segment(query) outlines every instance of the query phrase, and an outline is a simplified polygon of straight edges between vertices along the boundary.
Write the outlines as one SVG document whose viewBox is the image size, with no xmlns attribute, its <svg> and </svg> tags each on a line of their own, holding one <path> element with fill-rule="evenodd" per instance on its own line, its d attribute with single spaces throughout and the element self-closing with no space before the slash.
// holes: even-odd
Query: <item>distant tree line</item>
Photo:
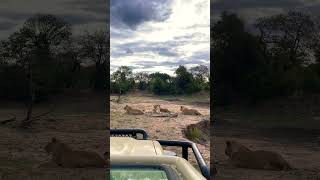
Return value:
<svg viewBox="0 0 320 180">
<path fill-rule="evenodd" d="M 31 120 L 32 108 L 34 103 L 45 100 L 52 95 L 62 92 L 65 88 L 80 89 L 91 89 L 97 91 L 105 90 L 107 86 L 107 67 L 109 64 L 109 32 L 101 29 L 91 33 L 85 32 L 78 36 L 73 35 L 71 29 L 71 25 L 60 18 L 56 16 L 47 14 L 38 14 L 26 20 L 22 27 L 8 37 L 8 39 L 0 41 L 0 99 L 24 101 L 28 103 L 28 112 L 25 121 L 26 125 Z"/>
<path fill-rule="evenodd" d="M 148 91 L 153 93 L 157 95 L 173 95 L 190 94 L 202 91 L 209 91 L 210 89 L 209 71 L 208 67 L 203 65 L 198 66 L 188 69 L 183 66 L 179 66 L 175 71 L 175 76 L 171 76 L 165 73 L 156 72 L 152 73 L 141 72 L 133 73 L 131 67 L 123 66 L 119 67 L 116 71 L 111 74 L 110 89 L 111 93 L 124 94 L 129 91 L 135 90 Z"/>
<path fill-rule="evenodd" d="M 307 94 L 320 93 L 320 39 L 319 22 L 315 21 L 315 18 L 300 12 L 290 12 L 257 19 L 253 25 L 246 24 L 235 14 L 224 12 L 219 20 L 212 25 L 211 32 L 211 59 L 213 66 L 213 86 L 214 100 L 216 105 L 229 104 L 240 102 L 256 103 L 271 98 L 295 96 L 303 96 Z"/>
</svg>

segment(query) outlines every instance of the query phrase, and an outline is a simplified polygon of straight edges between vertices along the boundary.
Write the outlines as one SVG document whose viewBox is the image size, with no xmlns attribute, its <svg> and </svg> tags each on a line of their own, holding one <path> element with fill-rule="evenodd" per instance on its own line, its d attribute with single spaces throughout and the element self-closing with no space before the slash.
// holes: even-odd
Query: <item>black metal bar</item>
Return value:
<svg viewBox="0 0 320 180">
<path fill-rule="evenodd" d="M 171 146 L 182 147 L 182 153 L 185 159 L 188 160 L 188 156 L 185 155 L 185 153 L 189 154 L 188 153 L 188 148 L 191 148 L 194 154 L 197 161 L 199 167 L 203 176 L 204 176 L 209 180 L 210 180 L 210 172 L 208 167 L 205 162 L 203 157 L 200 152 L 195 143 L 188 141 L 181 141 L 163 140 L 157 140 L 161 145 L 166 146 Z M 186 149 L 187 149 L 187 150 L 183 150 Z"/>
<path fill-rule="evenodd" d="M 145 130 L 141 129 L 110 129 L 110 136 L 122 136 L 137 137 L 137 134 L 142 134 L 143 136 L 143 140 L 147 140 L 149 137 L 148 133 Z"/>
<path fill-rule="evenodd" d="M 187 160 L 188 160 L 188 149 L 190 148 L 186 147 L 182 147 L 182 157 Z"/>
</svg>

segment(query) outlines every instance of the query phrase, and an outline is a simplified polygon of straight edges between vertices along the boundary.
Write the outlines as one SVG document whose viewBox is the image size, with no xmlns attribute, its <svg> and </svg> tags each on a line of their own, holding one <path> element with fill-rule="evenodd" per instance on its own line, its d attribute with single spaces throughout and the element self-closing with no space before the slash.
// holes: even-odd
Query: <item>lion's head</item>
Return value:
<svg viewBox="0 0 320 180">
<path fill-rule="evenodd" d="M 130 109 L 129 108 L 129 106 L 127 104 L 124 108 L 124 110 Z"/>
<path fill-rule="evenodd" d="M 64 147 L 64 144 L 54 137 L 53 137 L 51 141 L 52 142 L 50 142 L 46 145 L 44 149 L 45 149 L 46 152 L 50 154 L 51 153 L 55 152 L 56 151 L 60 148 Z"/>
<path fill-rule="evenodd" d="M 235 141 L 229 140 L 226 141 L 226 146 L 225 153 L 227 156 L 231 158 L 233 153 L 238 152 L 247 152 L 251 151 L 251 150 L 240 143 Z"/>
</svg>

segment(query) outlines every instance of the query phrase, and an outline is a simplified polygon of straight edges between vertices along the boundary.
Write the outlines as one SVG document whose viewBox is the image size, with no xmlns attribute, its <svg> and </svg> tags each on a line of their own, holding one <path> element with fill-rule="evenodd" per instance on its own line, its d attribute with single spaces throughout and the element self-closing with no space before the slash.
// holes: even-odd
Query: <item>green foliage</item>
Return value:
<svg viewBox="0 0 320 180">
<path fill-rule="evenodd" d="M 183 66 L 179 66 L 175 72 L 176 76 L 175 81 L 176 87 L 176 91 L 177 89 L 178 94 L 183 94 L 187 93 L 190 94 L 194 92 L 197 92 L 195 91 L 199 89 L 198 88 L 195 83 L 192 74 Z"/>
<path fill-rule="evenodd" d="M 111 84 L 109 85 L 113 86 L 111 92 L 123 94 L 127 92 L 135 87 L 135 83 L 133 77 L 132 69 L 130 67 L 124 66 L 122 66 L 118 68 L 118 70 L 111 74 Z"/>
<path fill-rule="evenodd" d="M 149 90 L 155 94 L 160 95 L 164 95 L 173 94 L 175 93 L 174 90 L 172 79 L 168 74 L 156 72 L 149 75 L 150 80 L 149 85 Z"/>
<path fill-rule="evenodd" d="M 150 88 L 151 92 L 153 92 L 155 94 L 160 95 L 164 95 L 172 93 L 170 92 L 170 88 L 171 84 L 167 81 L 169 80 L 162 79 L 159 77 L 154 77 L 153 79 L 152 77 L 150 84 Z"/>
<path fill-rule="evenodd" d="M 210 88 L 209 84 L 206 79 L 208 75 L 203 79 L 196 75 L 191 74 L 184 66 L 179 66 L 176 71 L 177 76 L 173 77 L 165 73 L 156 72 L 154 73 L 148 74 L 144 72 L 139 72 L 135 74 L 132 73 L 132 69 L 126 66 L 122 66 L 117 69 L 111 76 L 110 89 L 112 93 L 119 93 L 121 89 L 121 94 L 122 94 L 134 89 L 144 90 L 148 90 L 153 93 L 159 95 L 167 95 L 186 94 L 190 94 L 204 90 L 209 90 Z"/>
<path fill-rule="evenodd" d="M 149 74 L 145 72 L 138 72 L 137 74 L 136 72 L 134 79 L 137 84 L 135 85 L 137 85 L 137 89 L 142 90 L 146 90 L 148 87 L 148 83 L 150 79 Z"/>
</svg>

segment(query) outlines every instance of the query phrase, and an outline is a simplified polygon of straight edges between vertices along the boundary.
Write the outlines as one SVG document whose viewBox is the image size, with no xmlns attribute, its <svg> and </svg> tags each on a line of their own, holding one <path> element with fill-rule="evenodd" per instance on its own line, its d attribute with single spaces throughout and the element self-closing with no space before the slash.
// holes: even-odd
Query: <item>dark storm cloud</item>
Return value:
<svg viewBox="0 0 320 180">
<path fill-rule="evenodd" d="M 309 6 L 298 7 L 297 10 L 299 10 L 312 15 L 316 16 L 320 16 L 320 0 L 319 2 Z"/>
<path fill-rule="evenodd" d="M 107 0 L 73 0 L 73 1 L 65 3 L 66 7 L 79 9 L 88 12 L 90 12 L 107 17 L 107 8 L 110 8 L 108 7 L 107 6 Z"/>
<path fill-rule="evenodd" d="M 251 8 L 275 8 L 282 7 L 291 8 L 303 5 L 305 4 L 300 0 L 237 0 L 237 2 L 236 4 L 234 0 L 219 0 L 212 3 L 213 10 L 219 11 L 220 10 L 230 10 L 234 9 Z"/>
<path fill-rule="evenodd" d="M 106 22 L 106 20 L 102 17 L 98 17 L 90 15 L 80 14 L 64 14 L 59 16 L 67 22 L 73 25 L 86 24 L 93 22 L 97 22 L 95 23 L 102 22 Z"/>
<path fill-rule="evenodd" d="M 16 25 L 16 24 L 11 22 L 5 21 L 4 22 L 0 22 L 0 31 L 7 30 L 9 30 L 15 27 Z"/>
<path fill-rule="evenodd" d="M 2 11 L 4 10 L 0 11 L 0 17 L 6 19 L 13 21 L 17 21 L 24 20 L 33 15 L 35 13 L 30 12 L 30 13 L 21 12 L 9 11 Z M 0 4 L 1 6 L 1 2 Z"/>
<path fill-rule="evenodd" d="M 176 56 L 179 55 L 175 52 L 173 47 L 184 45 L 188 42 L 186 41 L 180 41 L 175 40 L 175 41 L 158 42 L 138 41 L 129 43 L 125 43 L 116 47 L 114 47 L 114 50 L 111 55 L 113 57 L 118 57 L 122 56 L 131 55 L 135 53 L 143 53 L 141 52 L 148 53 L 157 53 L 158 55 L 170 57 Z M 130 50 L 129 52 L 128 54 L 128 50 Z"/>
<path fill-rule="evenodd" d="M 320 15 L 320 10 L 319 12 L 320 4 L 320 0 L 237 0 L 236 4 L 234 0 L 212 0 L 210 5 L 211 7 L 211 17 L 212 21 L 219 19 L 221 12 L 225 11 L 234 12 L 239 14 L 247 20 L 252 21 L 258 17 L 264 16 L 268 16 L 273 15 L 279 13 L 279 9 L 284 12 L 291 10 L 296 10 L 308 13 L 316 16 Z M 240 14 L 244 12 L 242 11 L 247 11 L 246 14 Z"/>
<path fill-rule="evenodd" d="M 163 21 L 169 17 L 171 13 L 170 4 L 171 0 L 111 0 L 111 6 L 110 10 L 111 16 L 111 26 L 119 28 L 125 28 L 130 27 L 128 28 L 134 29 L 141 24 L 147 21 Z"/>
<path fill-rule="evenodd" d="M 23 23 L 29 18 L 36 14 L 51 14 L 61 18 L 72 25 L 77 26 L 74 29 L 75 34 L 76 34 L 85 29 L 78 28 L 83 26 L 90 27 L 90 30 L 101 27 L 108 22 L 107 15 L 108 9 L 107 4 L 107 0 L 50 0 L 52 1 L 34 0 L 29 1 L 21 0 L 10 0 L 6 1 L 0 1 L 0 38 L 3 39 L 8 37 L 12 33 L 17 30 L 19 26 Z"/>
</svg>

